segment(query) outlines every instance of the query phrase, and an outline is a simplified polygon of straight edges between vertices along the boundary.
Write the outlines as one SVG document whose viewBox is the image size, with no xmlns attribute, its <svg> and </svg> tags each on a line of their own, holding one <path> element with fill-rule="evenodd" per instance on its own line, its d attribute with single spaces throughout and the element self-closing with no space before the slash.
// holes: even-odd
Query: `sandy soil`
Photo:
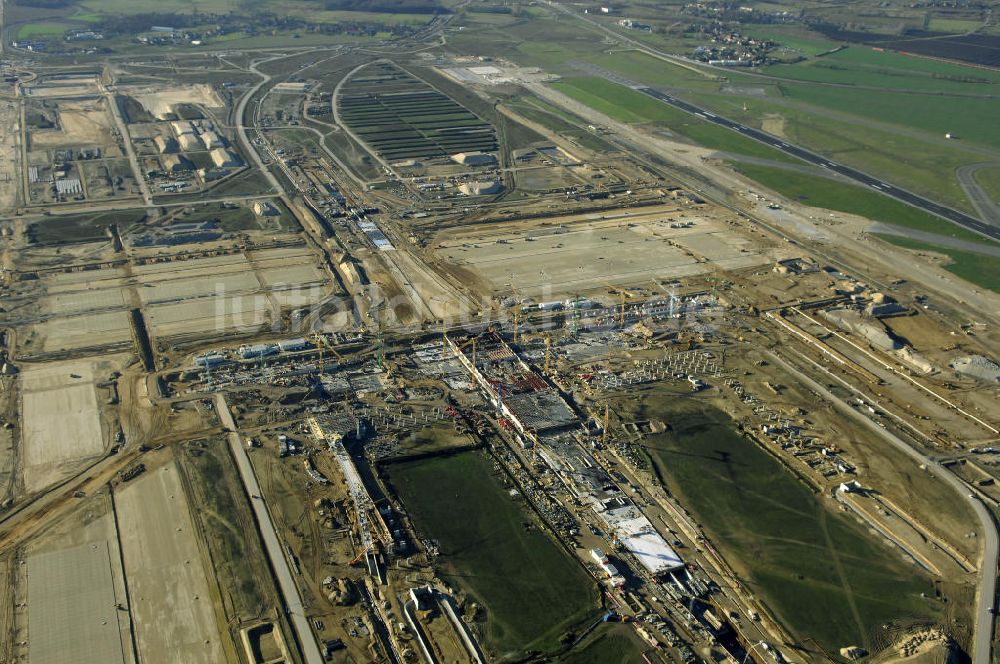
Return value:
<svg viewBox="0 0 1000 664">
<path fill-rule="evenodd" d="M 18 184 L 20 177 L 20 152 L 18 146 L 20 141 L 19 120 L 19 112 L 16 104 L 5 101 L 0 106 L 0 150 L 3 154 L 11 156 L 0 167 L 0 211 L 5 212 L 14 208 L 17 202 Z"/>
<path fill-rule="evenodd" d="M 108 437 L 101 417 L 96 384 L 107 379 L 109 373 L 120 367 L 123 356 L 104 356 L 100 358 L 45 363 L 25 366 L 21 375 L 21 388 L 22 458 L 25 488 L 29 492 L 36 491 L 71 474 L 84 463 L 103 453 Z"/>
<path fill-rule="evenodd" d="M 102 100 L 83 100 L 85 101 L 59 102 L 59 129 L 34 131 L 29 134 L 31 146 L 35 149 L 112 144 L 113 140 L 110 132 L 112 121 Z"/>
<path fill-rule="evenodd" d="M 488 230 L 477 228 L 442 233 L 435 253 L 444 260 L 476 275 L 498 293 L 514 291 L 540 300 L 556 299 L 604 289 L 609 285 L 647 284 L 653 279 L 677 278 L 705 273 L 714 265 L 724 269 L 736 269 L 765 264 L 772 259 L 750 245 L 750 240 L 729 230 L 723 222 L 705 217 L 677 216 L 676 210 L 668 207 L 631 211 L 610 217 L 594 215 L 575 215 L 545 220 L 546 225 L 517 223 L 492 225 Z M 670 228 L 675 221 L 691 222 L 691 228 Z"/>
<path fill-rule="evenodd" d="M 186 87 L 182 87 L 159 89 L 144 88 L 124 91 L 138 101 L 149 112 L 157 118 L 164 119 L 173 112 L 173 107 L 179 104 L 193 104 L 211 107 L 223 107 L 223 103 L 211 86 L 204 84 L 199 84 Z"/>
</svg>

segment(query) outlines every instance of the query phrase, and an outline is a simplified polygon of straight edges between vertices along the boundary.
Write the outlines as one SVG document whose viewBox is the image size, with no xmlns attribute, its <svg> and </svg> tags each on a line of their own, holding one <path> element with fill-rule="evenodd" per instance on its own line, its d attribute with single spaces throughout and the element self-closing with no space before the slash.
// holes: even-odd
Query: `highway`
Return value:
<svg viewBox="0 0 1000 664">
<path fill-rule="evenodd" d="M 830 403 L 844 415 L 856 421 L 926 468 L 937 477 L 943 480 L 967 502 L 980 522 L 983 550 L 980 565 L 974 619 L 975 626 L 971 651 L 971 664 L 990 664 L 994 621 L 994 612 L 1000 551 L 1000 537 L 991 514 L 982 501 L 974 495 L 960 478 L 936 461 L 925 455 L 836 396 L 825 387 L 774 353 L 768 353 L 769 358 Z M 832 378 L 837 378 L 819 364 L 800 354 L 800 357 Z"/>
<path fill-rule="evenodd" d="M 812 164 L 828 170 L 863 185 L 991 239 L 1000 240 L 1000 229 L 969 215 L 940 204 L 874 177 L 856 169 L 831 161 L 821 155 L 791 144 L 760 130 L 740 124 L 655 89 L 646 86 L 631 84 L 632 88 L 676 108 L 698 116 L 703 119 L 731 130 L 740 132 L 748 137 Z"/>
<path fill-rule="evenodd" d="M 319 645 L 306 617 L 303 603 L 289 563 L 261 492 L 251 461 L 241 438 L 238 433 L 223 393 L 215 393 L 216 408 L 223 426 L 227 429 L 231 451 L 236 462 L 240 477 L 251 504 L 265 548 L 284 600 L 285 610 L 297 635 L 305 664 L 323 664 L 324 660 Z"/>
</svg>

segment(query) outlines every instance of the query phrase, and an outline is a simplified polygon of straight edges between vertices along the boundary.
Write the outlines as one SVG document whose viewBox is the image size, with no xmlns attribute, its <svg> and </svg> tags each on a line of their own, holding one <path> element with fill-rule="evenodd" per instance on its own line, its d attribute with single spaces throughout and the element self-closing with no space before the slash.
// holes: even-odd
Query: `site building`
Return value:
<svg viewBox="0 0 1000 664">
<path fill-rule="evenodd" d="M 292 352 L 304 349 L 307 347 L 307 341 L 303 338 L 295 338 L 293 339 L 289 339 L 278 341 L 277 344 L 279 351 L 284 352 Z"/>
<path fill-rule="evenodd" d="M 171 127 L 175 134 L 178 136 L 189 134 L 193 135 L 197 133 L 194 126 L 190 121 L 175 121 L 171 123 Z"/>
<path fill-rule="evenodd" d="M 497 181 L 478 181 L 464 183 L 459 186 L 459 190 L 465 195 L 474 196 L 496 194 L 503 191 L 503 185 Z"/>
<path fill-rule="evenodd" d="M 217 366 L 227 362 L 227 359 L 224 355 L 211 353 L 195 357 L 194 360 L 195 365 L 205 368 Z"/>
<path fill-rule="evenodd" d="M 216 148 L 211 151 L 210 154 L 212 160 L 216 167 L 222 168 L 239 166 L 241 163 L 238 157 L 228 149 L 224 148 Z"/>
<path fill-rule="evenodd" d="M 451 159 L 456 163 L 468 166 L 484 166 L 495 165 L 497 161 L 496 157 L 492 154 L 480 152 L 462 152 L 451 155 Z"/>
<path fill-rule="evenodd" d="M 207 149 L 221 148 L 225 146 L 223 139 L 214 131 L 209 130 L 204 132 L 200 136 L 201 141 Z"/>
<path fill-rule="evenodd" d="M 239 346 L 238 353 L 242 359 L 256 358 L 269 356 L 277 353 L 279 349 L 278 345 L 274 344 L 252 344 Z"/>
<path fill-rule="evenodd" d="M 169 173 L 175 173 L 191 171 L 194 168 L 190 161 L 181 155 L 173 154 L 169 154 L 164 156 L 163 155 L 161 162 L 165 171 Z"/>
<path fill-rule="evenodd" d="M 159 135 L 154 138 L 154 143 L 159 153 L 164 154 L 177 152 L 179 148 L 177 140 L 169 136 Z"/>
<path fill-rule="evenodd" d="M 193 134 L 179 134 L 177 141 L 183 151 L 194 151 L 202 149 L 202 144 L 197 135 Z"/>
</svg>

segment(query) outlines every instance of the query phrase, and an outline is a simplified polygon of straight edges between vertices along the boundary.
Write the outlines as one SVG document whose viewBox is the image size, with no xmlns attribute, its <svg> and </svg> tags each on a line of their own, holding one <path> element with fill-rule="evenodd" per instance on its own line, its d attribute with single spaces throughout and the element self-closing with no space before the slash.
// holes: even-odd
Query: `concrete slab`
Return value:
<svg viewBox="0 0 1000 664">
<path fill-rule="evenodd" d="M 128 621 L 127 614 L 118 610 L 114 591 L 110 553 L 107 541 L 79 545 L 56 551 L 29 555 L 27 561 L 29 660 L 32 664 L 123 664 L 126 660 L 119 621 Z"/>
<path fill-rule="evenodd" d="M 215 664 L 226 661 L 207 580 L 185 494 L 176 465 L 172 464 L 146 473 L 119 488 L 116 494 L 120 533 L 141 661 L 145 664 Z"/>
</svg>

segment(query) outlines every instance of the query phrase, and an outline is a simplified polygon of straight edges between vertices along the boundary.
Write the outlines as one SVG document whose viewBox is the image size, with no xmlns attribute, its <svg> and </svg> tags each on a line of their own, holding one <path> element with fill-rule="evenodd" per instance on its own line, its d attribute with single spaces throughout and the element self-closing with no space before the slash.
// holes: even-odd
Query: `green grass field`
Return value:
<svg viewBox="0 0 1000 664">
<path fill-rule="evenodd" d="M 597 585 L 534 521 L 520 497 L 513 499 L 494 473 L 492 461 L 481 452 L 466 452 L 455 455 L 387 466 L 389 481 L 402 501 L 421 536 L 437 541 L 441 554 L 437 560 L 447 581 L 463 588 L 486 608 L 485 641 L 499 659 L 529 650 L 556 650 L 560 637 L 575 625 L 597 615 Z"/>
<path fill-rule="evenodd" d="M 996 168 L 983 169 L 976 172 L 975 177 L 976 181 L 980 186 L 990 197 L 993 202 L 1000 206 L 1000 167 Z"/>
<path fill-rule="evenodd" d="M 951 262 L 944 266 L 948 271 L 971 283 L 996 292 L 1000 292 L 1000 258 L 994 256 L 940 246 L 887 234 L 875 234 L 880 238 L 892 244 L 909 249 L 947 255 L 951 258 Z"/>
<path fill-rule="evenodd" d="M 594 77 L 568 78 L 552 85 L 559 91 L 619 121 L 636 124 L 643 123 L 652 123 L 672 131 L 706 148 L 788 163 L 802 163 L 779 151 L 727 129 L 711 124 L 641 93 L 603 79 Z"/>
<path fill-rule="evenodd" d="M 837 47 L 838 43 L 824 38 L 820 35 L 815 33 L 807 33 L 799 28 L 784 29 L 780 26 L 763 26 L 755 27 L 748 28 L 748 34 L 756 38 L 771 40 L 783 46 L 798 50 L 802 55 L 812 56 L 829 51 Z"/>
<path fill-rule="evenodd" d="M 851 519 L 822 505 L 816 495 L 781 467 L 776 460 L 737 433 L 726 415 L 692 400 L 648 400 L 640 413 L 643 418 L 656 417 L 672 424 L 671 431 L 647 438 L 648 451 L 670 488 L 691 509 L 722 550 L 747 571 L 750 584 L 794 633 L 813 639 L 829 653 L 852 643 L 869 647 L 880 635 L 882 625 L 895 620 L 938 619 L 941 608 L 920 596 L 921 592 L 933 593 L 930 579 Z"/>
<path fill-rule="evenodd" d="M 786 197 L 810 206 L 843 212 L 894 225 L 980 243 L 990 243 L 988 239 L 935 216 L 912 207 L 889 197 L 861 187 L 817 176 L 812 176 L 777 168 L 738 163 L 733 166 L 739 172 Z"/>
<path fill-rule="evenodd" d="M 196 11 L 212 14 L 222 14 L 240 10 L 241 4 L 238 0 L 134 0 L 124 3 L 119 0 L 84 0 L 80 5 L 83 11 L 96 14 L 113 15 L 145 13 L 192 13 Z"/>
<path fill-rule="evenodd" d="M 45 21 L 43 22 L 35 22 L 27 23 L 17 27 L 16 39 L 55 38 L 60 38 L 66 31 L 76 26 L 60 21 Z"/>
<path fill-rule="evenodd" d="M 632 628 L 622 623 L 607 623 L 598 627 L 574 649 L 556 660 L 563 664 L 643 664 L 642 652 L 648 647 L 642 642 Z"/>
<path fill-rule="evenodd" d="M 118 224 L 120 232 L 123 236 L 132 228 L 143 223 L 147 219 L 143 210 L 124 210 L 90 214 L 56 215 L 49 216 L 31 224 L 28 229 L 28 236 L 34 242 L 45 244 L 56 244 L 80 242 L 111 241 L 107 229 L 112 224 Z"/>
<path fill-rule="evenodd" d="M 873 174 L 883 174 L 887 181 L 923 194 L 932 199 L 968 212 L 975 212 L 954 174 L 955 169 L 977 157 L 961 150 L 959 142 L 944 144 L 921 141 L 907 135 L 894 133 L 860 123 L 853 123 L 821 116 L 795 108 L 783 107 L 779 101 L 753 100 L 744 112 L 740 98 L 709 97 L 705 95 L 692 95 L 692 101 L 732 119 L 754 126 L 761 126 L 760 117 L 779 117 L 783 119 L 782 137 L 795 144 L 807 146 L 834 160 Z"/>
<path fill-rule="evenodd" d="M 997 130 L 997 99 L 968 97 L 959 99 L 936 95 L 916 95 L 890 91 L 859 90 L 794 83 L 781 84 L 784 95 L 791 99 L 852 114 L 860 117 L 889 122 L 925 131 L 942 138 L 946 133 L 956 134 L 960 140 L 1000 148 L 1000 134 Z"/>
<path fill-rule="evenodd" d="M 939 91 L 989 95 L 1000 82 L 1000 72 L 956 65 L 858 46 L 853 46 L 829 55 L 794 64 L 773 65 L 762 70 L 768 75 L 803 81 L 853 86 L 866 86 L 889 90 Z"/>
<path fill-rule="evenodd" d="M 963 34 L 975 30 L 984 24 L 982 21 L 959 19 L 933 18 L 928 21 L 928 29 L 932 31 L 959 34 Z"/>
</svg>

